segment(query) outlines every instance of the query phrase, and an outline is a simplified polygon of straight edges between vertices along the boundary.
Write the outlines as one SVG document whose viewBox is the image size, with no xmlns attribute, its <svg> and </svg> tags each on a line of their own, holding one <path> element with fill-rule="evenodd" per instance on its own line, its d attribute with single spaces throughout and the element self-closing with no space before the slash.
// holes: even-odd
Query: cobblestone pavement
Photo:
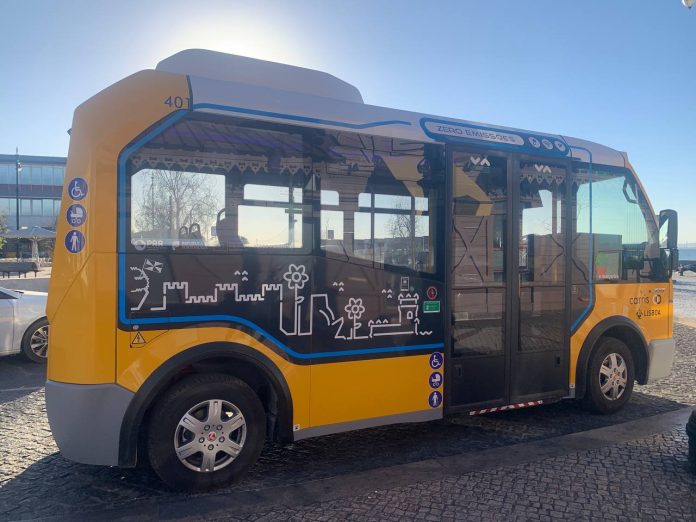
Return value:
<svg viewBox="0 0 696 522">
<path fill-rule="evenodd" d="M 565 456 L 514 466 L 504 466 L 484 471 L 469 473 L 387 490 L 376 490 L 367 494 L 341 500 L 307 505 L 297 509 L 271 510 L 242 518 L 226 517 L 217 520 L 273 521 L 278 520 L 313 520 L 398 521 L 406 519 L 434 520 L 588 520 L 619 521 L 648 520 L 696 520 L 696 476 L 687 472 L 685 455 L 687 443 L 683 430 L 674 430 L 667 433 L 599 450 L 574 452 Z"/>
<path fill-rule="evenodd" d="M 2 448 L 0 455 L 0 521 L 52 517 L 101 517 L 106 510 L 122 510 L 136 506 L 142 510 L 184 500 L 213 502 L 222 495 L 261 491 L 280 486 L 311 484 L 334 477 L 349 477 L 362 472 L 449 456 L 474 455 L 482 451 L 582 432 L 676 410 L 696 402 L 693 388 L 696 381 L 696 331 L 678 324 L 675 328 L 678 350 L 674 375 L 658 385 L 638 387 L 630 404 L 616 416 L 599 416 L 582 411 L 573 401 L 562 402 L 532 409 L 513 411 L 480 417 L 459 416 L 436 422 L 385 427 L 303 441 L 286 446 L 268 445 L 251 473 L 238 485 L 211 495 L 183 495 L 170 491 L 147 469 L 121 469 L 86 466 L 68 461 L 58 454 L 45 417 L 43 390 L 13 390 L 0 393 Z M 685 497 L 682 491 L 694 491 L 694 484 L 684 465 L 685 443 L 683 430 L 598 450 L 579 452 L 537 462 L 446 477 L 433 473 L 434 480 L 368 494 L 359 488 L 348 498 L 255 515 L 271 519 L 300 518 L 330 519 L 352 517 L 356 519 L 410 517 L 437 518 L 480 510 L 480 519 L 519 516 L 525 518 L 549 516 L 551 507 L 567 502 L 569 509 L 559 511 L 569 517 L 578 504 L 587 506 L 587 516 L 597 515 L 607 496 L 621 493 L 612 505 L 632 514 L 638 506 L 666 509 L 669 517 L 693 514 L 694 497 Z M 636 459 L 642 470 L 654 466 L 654 475 L 625 466 L 626 455 Z M 636 486 L 623 487 L 612 475 L 629 478 Z M 657 520 L 663 513 L 642 511 L 643 515 Z"/>
</svg>

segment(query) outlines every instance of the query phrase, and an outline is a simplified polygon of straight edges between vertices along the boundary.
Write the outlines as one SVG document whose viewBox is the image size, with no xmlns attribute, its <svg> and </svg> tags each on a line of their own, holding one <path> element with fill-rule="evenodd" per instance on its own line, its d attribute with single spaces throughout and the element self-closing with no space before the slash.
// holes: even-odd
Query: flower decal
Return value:
<svg viewBox="0 0 696 522">
<path fill-rule="evenodd" d="M 348 319 L 355 321 L 360 319 L 365 310 L 363 303 L 361 298 L 350 298 L 348 304 L 344 308 L 348 315 Z"/>
<path fill-rule="evenodd" d="M 289 289 L 294 290 L 302 290 L 309 279 L 309 276 L 306 272 L 305 265 L 299 265 L 289 264 L 289 270 L 285 273 L 284 273 L 283 277 L 287 282 Z"/>
</svg>

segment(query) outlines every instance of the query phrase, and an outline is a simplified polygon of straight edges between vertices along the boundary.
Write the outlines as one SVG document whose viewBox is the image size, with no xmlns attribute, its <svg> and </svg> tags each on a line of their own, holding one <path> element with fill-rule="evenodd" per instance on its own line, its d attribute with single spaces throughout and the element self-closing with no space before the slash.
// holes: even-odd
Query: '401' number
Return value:
<svg viewBox="0 0 696 522">
<path fill-rule="evenodd" d="M 190 108 L 190 98 L 186 97 L 174 96 L 170 96 L 164 100 L 164 104 L 170 107 L 173 107 L 178 109 L 185 108 L 187 109 Z"/>
</svg>

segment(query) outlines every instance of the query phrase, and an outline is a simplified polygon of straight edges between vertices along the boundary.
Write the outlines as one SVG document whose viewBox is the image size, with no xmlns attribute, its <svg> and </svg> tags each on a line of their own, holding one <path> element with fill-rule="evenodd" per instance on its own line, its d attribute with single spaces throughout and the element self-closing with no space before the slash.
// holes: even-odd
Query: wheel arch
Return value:
<svg viewBox="0 0 696 522">
<path fill-rule="evenodd" d="M 134 395 L 126 411 L 121 426 L 119 440 L 119 466 L 132 467 L 137 463 L 145 416 L 162 394 L 174 383 L 191 374 L 211 372 L 229 374 L 240 378 L 246 382 L 258 393 L 263 404 L 267 419 L 267 426 L 270 436 L 278 440 L 287 441 L 292 440 L 292 397 L 286 381 L 280 370 L 269 358 L 255 350 L 241 344 L 225 342 L 215 342 L 200 345 L 190 348 L 167 360 L 150 375 Z"/>
<path fill-rule="evenodd" d="M 587 369 L 593 353 L 598 345 L 598 341 L 603 337 L 614 337 L 625 343 L 633 356 L 635 368 L 635 378 L 639 384 L 645 384 L 647 379 L 648 347 L 646 339 L 638 326 L 628 318 L 621 316 L 614 316 L 605 319 L 598 323 L 590 332 L 585 339 L 578 357 L 576 368 L 576 379 L 575 398 L 583 398 L 586 392 L 587 380 Z"/>
</svg>

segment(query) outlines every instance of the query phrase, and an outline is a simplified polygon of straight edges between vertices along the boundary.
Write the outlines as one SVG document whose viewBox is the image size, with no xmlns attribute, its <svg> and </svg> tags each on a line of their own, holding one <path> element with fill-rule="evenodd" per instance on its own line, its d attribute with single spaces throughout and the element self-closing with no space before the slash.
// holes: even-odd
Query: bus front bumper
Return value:
<svg viewBox="0 0 696 522">
<path fill-rule="evenodd" d="M 675 354 L 676 344 L 674 338 L 654 340 L 648 344 L 648 365 L 646 379 L 646 384 L 650 384 L 660 379 L 668 377 L 671 372 Z"/>
<path fill-rule="evenodd" d="M 103 384 L 91 385 L 62 383 L 48 380 L 45 389 L 47 414 L 53 435 L 62 455 L 71 460 L 86 464 L 118 466 L 120 430 L 125 412 L 134 394 L 115 384 Z"/>
</svg>

